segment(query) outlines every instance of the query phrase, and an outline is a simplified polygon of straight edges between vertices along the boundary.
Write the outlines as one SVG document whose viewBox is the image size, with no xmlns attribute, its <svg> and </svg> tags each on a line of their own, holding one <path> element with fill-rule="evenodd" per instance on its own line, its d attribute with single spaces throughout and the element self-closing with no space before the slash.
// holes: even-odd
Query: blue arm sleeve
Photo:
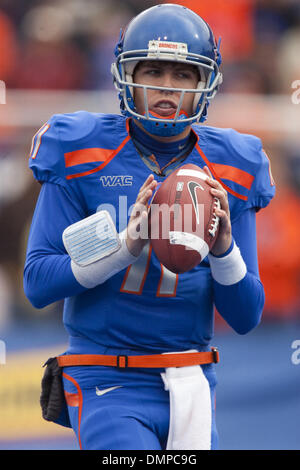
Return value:
<svg viewBox="0 0 300 470">
<path fill-rule="evenodd" d="M 57 184 L 49 183 L 43 183 L 35 210 L 30 231 L 27 249 L 24 271 L 24 290 L 26 295 L 35 308 L 41 308 L 51 303 L 80 293 L 86 290 L 76 280 L 71 269 L 70 257 L 65 250 L 62 239 L 62 233 L 65 228 L 71 224 L 76 222 L 86 216 L 83 209 L 70 190 Z"/>
<path fill-rule="evenodd" d="M 255 327 L 260 321 L 265 299 L 264 293 L 264 289 L 259 277 L 257 254 L 255 208 L 245 211 L 232 225 L 232 233 L 236 243 L 240 250 L 247 267 L 247 273 L 245 277 L 237 283 L 230 286 L 224 286 L 213 280 L 214 297 L 215 305 L 219 313 L 234 330 L 240 334 L 245 334 Z"/>
</svg>

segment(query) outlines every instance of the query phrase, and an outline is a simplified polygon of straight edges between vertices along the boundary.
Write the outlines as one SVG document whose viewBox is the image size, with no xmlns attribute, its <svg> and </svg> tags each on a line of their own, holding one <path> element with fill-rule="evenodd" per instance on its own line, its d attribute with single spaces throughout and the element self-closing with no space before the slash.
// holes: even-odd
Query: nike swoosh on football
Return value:
<svg viewBox="0 0 300 470">
<path fill-rule="evenodd" d="M 96 386 L 96 394 L 97 396 L 101 396 L 111 391 L 122 387 L 123 386 L 116 386 L 101 390 Z"/>
<path fill-rule="evenodd" d="M 204 188 L 198 183 L 193 181 L 189 181 L 188 184 L 188 188 L 193 204 L 196 215 L 197 224 L 198 222 L 199 224 L 199 219 L 198 202 L 196 192 L 196 190 L 199 186 L 204 192 Z"/>
</svg>

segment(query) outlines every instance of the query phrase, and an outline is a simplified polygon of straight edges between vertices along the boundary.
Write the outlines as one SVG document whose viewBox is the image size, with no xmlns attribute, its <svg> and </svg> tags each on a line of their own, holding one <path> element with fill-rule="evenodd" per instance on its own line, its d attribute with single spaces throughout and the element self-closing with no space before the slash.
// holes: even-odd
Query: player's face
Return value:
<svg viewBox="0 0 300 470">
<path fill-rule="evenodd" d="M 197 68 L 190 64 L 178 63 L 163 61 L 141 61 L 137 66 L 135 70 L 133 79 L 134 83 L 165 87 L 165 88 L 196 89 L 199 80 L 199 76 Z M 152 111 L 162 117 L 167 117 L 176 113 L 180 99 L 181 93 L 169 90 L 153 90 L 149 89 L 147 93 L 149 111 Z M 143 88 L 134 88 L 134 100 L 138 113 L 144 114 L 145 110 L 144 93 Z M 193 111 L 194 93 L 185 93 L 181 108 L 189 117 Z"/>
</svg>

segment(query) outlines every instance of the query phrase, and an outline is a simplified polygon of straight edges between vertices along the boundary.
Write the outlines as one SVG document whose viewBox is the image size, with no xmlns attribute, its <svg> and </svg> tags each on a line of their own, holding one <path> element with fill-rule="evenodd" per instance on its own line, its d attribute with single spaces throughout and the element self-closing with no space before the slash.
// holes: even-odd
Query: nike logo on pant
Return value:
<svg viewBox="0 0 300 470">
<path fill-rule="evenodd" d="M 96 385 L 96 394 L 97 396 L 101 396 L 111 391 L 122 387 L 123 386 L 116 386 L 110 387 L 106 389 L 100 390 L 102 389 L 99 389 Z"/>
</svg>

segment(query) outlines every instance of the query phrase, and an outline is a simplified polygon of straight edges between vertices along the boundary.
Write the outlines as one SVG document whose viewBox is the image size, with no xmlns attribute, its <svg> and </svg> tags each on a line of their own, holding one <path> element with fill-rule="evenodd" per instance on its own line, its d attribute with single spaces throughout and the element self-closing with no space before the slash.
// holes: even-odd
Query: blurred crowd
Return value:
<svg viewBox="0 0 300 470">
<path fill-rule="evenodd" d="M 145 0 L 0 0 L 0 79 L 5 82 L 7 89 L 36 90 L 113 90 L 110 65 L 114 58 L 114 48 L 121 30 L 131 18 L 146 8 L 162 2 Z M 300 77 L 299 45 L 300 41 L 300 0 L 183 0 L 177 2 L 194 10 L 210 24 L 217 39 L 221 36 L 222 68 L 224 79 L 221 93 L 237 93 L 260 94 L 269 96 L 291 94 L 291 83 Z M 261 274 L 267 293 L 266 316 L 272 318 L 299 318 L 300 306 L 299 298 L 300 262 L 300 230 L 296 215 L 300 210 L 300 148 L 291 147 L 283 142 L 281 147 L 269 145 L 273 171 L 277 186 L 277 195 L 269 209 L 258 215 L 258 235 L 261 264 Z M 19 192 L 15 195 L 14 186 L 18 173 L 18 162 L 12 171 L 7 159 L 15 156 L 3 149 L 0 132 L 0 225 L 1 229 L 0 250 L 0 305 L 6 305 L 9 313 L 22 318 L 35 314 L 22 295 L 22 275 L 25 241 L 22 234 L 29 223 L 39 188 L 36 184 L 17 179 Z M 2 320 L 6 316 L 2 307 Z"/>
<path fill-rule="evenodd" d="M 110 64 L 113 59 L 113 51 L 121 27 L 125 26 L 131 18 L 144 9 L 161 2 L 146 0 L 63 0 L 0 0 L 0 76 L 10 88 L 57 89 L 96 89 L 111 88 Z M 223 92 L 281 93 L 290 90 L 290 85 L 300 71 L 298 46 L 300 38 L 300 4 L 298 0 L 215 0 L 211 1 L 181 0 L 172 3 L 180 3 L 194 10 L 210 24 L 217 39 L 221 37 L 221 48 L 224 60 L 223 70 L 225 79 Z"/>
</svg>

